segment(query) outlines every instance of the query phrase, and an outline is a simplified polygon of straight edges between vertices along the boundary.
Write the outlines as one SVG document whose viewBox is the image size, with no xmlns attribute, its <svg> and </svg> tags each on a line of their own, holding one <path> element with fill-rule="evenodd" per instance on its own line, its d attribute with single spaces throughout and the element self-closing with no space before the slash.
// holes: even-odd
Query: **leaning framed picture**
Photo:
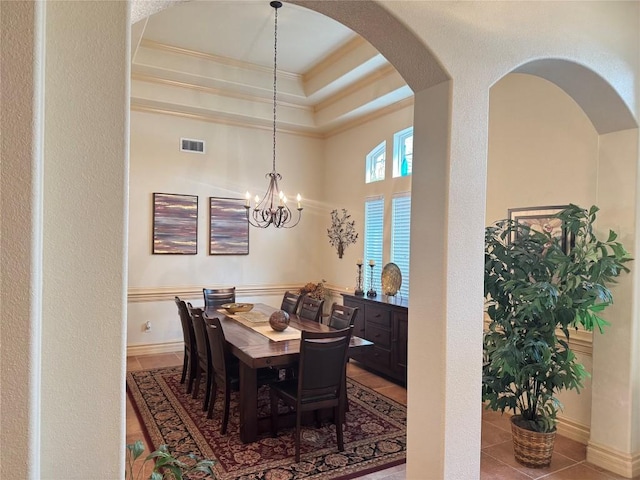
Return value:
<svg viewBox="0 0 640 480">
<path fill-rule="evenodd" d="M 549 206 L 531 207 L 513 208 L 508 210 L 508 218 L 518 223 L 525 224 L 535 231 L 544 232 L 550 232 L 552 237 L 559 238 L 564 252 L 569 252 L 571 248 L 571 243 L 568 237 L 567 232 L 562 226 L 562 221 L 554 216 L 569 206 Z M 512 237 L 512 242 L 516 239 Z"/>
<path fill-rule="evenodd" d="M 158 193 L 153 193 L 153 237 L 152 254 L 180 254 L 193 255 L 197 254 L 198 197 L 193 195 Z"/>
<path fill-rule="evenodd" d="M 209 255 L 247 255 L 249 252 L 249 225 L 245 205 L 245 200 L 240 198 L 210 197 L 209 250 Z"/>
</svg>

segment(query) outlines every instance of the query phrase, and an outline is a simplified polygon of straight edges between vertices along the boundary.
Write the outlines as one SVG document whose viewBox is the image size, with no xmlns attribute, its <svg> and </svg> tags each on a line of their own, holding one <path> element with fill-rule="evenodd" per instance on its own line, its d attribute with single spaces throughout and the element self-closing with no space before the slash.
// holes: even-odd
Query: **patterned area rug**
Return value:
<svg viewBox="0 0 640 480">
<path fill-rule="evenodd" d="M 208 419 L 202 409 L 203 387 L 197 400 L 186 394 L 186 387 L 180 383 L 181 366 L 132 372 L 127 374 L 127 390 L 147 431 L 150 441 L 155 448 L 166 443 L 173 455 L 180 456 L 193 452 L 197 457 L 217 460 L 214 469 L 219 480 L 241 479 L 246 480 L 268 479 L 273 480 L 296 479 L 349 479 L 406 462 L 406 408 L 395 402 L 348 378 L 348 395 L 350 408 L 346 415 L 346 426 L 344 430 L 345 450 L 340 453 L 337 448 L 334 424 L 322 424 L 321 428 L 302 427 L 301 462 L 295 463 L 294 428 L 280 428 L 276 439 L 265 433 L 255 443 L 243 444 L 239 437 L 238 409 L 237 394 L 233 393 L 228 430 L 226 436 L 219 433 L 222 410 L 222 400 L 219 395 L 213 419 Z M 258 396 L 260 416 L 269 414 L 268 387 L 262 387 Z"/>
</svg>

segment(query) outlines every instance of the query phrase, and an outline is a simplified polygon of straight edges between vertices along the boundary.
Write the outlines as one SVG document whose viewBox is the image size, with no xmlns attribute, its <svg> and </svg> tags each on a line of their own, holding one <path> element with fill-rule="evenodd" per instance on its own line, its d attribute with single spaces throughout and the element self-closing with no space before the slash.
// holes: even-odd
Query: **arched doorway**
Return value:
<svg viewBox="0 0 640 480">
<path fill-rule="evenodd" d="M 637 125 L 629 109 L 610 85 L 593 71 L 573 62 L 556 59 L 542 59 L 526 63 L 500 79 L 491 88 L 486 224 L 507 216 L 507 208 L 552 205 L 577 204 L 583 207 L 598 206 L 598 235 L 606 238 L 609 229 L 615 230 L 626 247 L 632 249 L 637 240 L 635 193 L 637 158 L 634 153 L 638 134 Z M 637 326 L 632 299 L 633 275 L 624 275 L 614 289 L 615 304 L 605 317 L 612 323 L 603 333 L 572 332 L 572 347 L 592 376 L 582 393 L 565 392 L 559 396 L 565 407 L 559 425 L 559 433 L 587 445 L 587 459 L 598 466 L 622 473 L 616 467 L 632 469 L 630 463 L 623 467 L 615 451 L 624 452 L 626 440 L 633 438 L 632 425 L 636 424 L 638 407 L 630 402 L 614 412 L 610 407 L 629 395 L 639 380 L 619 358 L 634 358 L 633 345 L 627 340 Z M 621 369 L 620 375 L 610 373 Z"/>
</svg>

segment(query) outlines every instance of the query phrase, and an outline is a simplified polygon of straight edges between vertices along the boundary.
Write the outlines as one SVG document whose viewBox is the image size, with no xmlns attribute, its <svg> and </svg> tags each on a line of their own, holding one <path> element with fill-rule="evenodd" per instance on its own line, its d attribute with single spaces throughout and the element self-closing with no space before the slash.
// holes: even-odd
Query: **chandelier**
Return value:
<svg viewBox="0 0 640 480">
<path fill-rule="evenodd" d="M 275 10 L 274 35 L 274 58 L 273 81 L 273 152 L 272 171 L 264 176 L 268 179 L 268 188 L 262 200 L 256 194 L 253 207 L 251 203 L 251 194 L 247 191 L 245 204 L 247 219 L 252 226 L 260 228 L 266 228 L 272 225 L 276 228 L 290 228 L 295 226 L 300 222 L 302 208 L 300 194 L 297 195 L 297 217 L 288 206 L 288 200 L 283 191 L 279 189 L 278 182 L 283 179 L 276 169 L 276 133 L 277 79 L 277 28 L 278 10 L 283 4 L 279 1 L 271 1 L 270 4 Z"/>
</svg>

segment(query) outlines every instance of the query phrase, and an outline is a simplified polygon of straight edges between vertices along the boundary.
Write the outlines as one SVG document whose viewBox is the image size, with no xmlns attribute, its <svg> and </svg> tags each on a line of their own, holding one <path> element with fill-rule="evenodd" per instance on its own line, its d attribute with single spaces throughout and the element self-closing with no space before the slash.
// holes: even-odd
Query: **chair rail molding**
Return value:
<svg viewBox="0 0 640 480">
<path fill-rule="evenodd" d="M 131 303 L 144 302 L 169 301 L 173 301 L 175 296 L 179 296 L 182 299 L 202 299 L 204 285 L 191 286 L 130 287 L 128 290 L 127 300 Z M 281 285 L 248 285 L 236 287 L 236 297 L 259 296 L 267 296 L 280 294 L 284 295 L 287 290 L 298 291 L 304 284 L 283 284 Z M 228 287 L 229 285 L 213 285 L 206 285 L 206 288 L 219 288 Z"/>
</svg>

